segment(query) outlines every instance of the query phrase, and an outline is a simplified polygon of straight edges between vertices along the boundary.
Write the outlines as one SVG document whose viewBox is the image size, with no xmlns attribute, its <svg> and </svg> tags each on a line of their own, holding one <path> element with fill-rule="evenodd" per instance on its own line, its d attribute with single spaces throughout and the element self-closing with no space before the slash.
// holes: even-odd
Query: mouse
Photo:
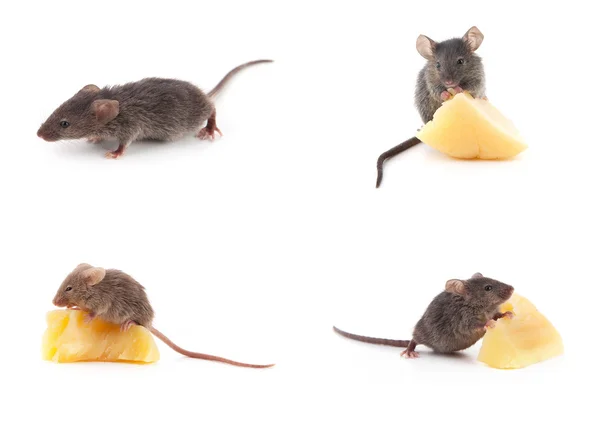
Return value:
<svg viewBox="0 0 600 424">
<path fill-rule="evenodd" d="M 414 98 L 414 102 L 423 123 L 425 124 L 433 119 L 434 114 L 441 105 L 455 94 L 465 91 L 474 97 L 486 99 L 486 81 L 483 63 L 481 58 L 476 52 L 482 44 L 484 37 L 481 31 L 474 25 L 461 38 L 457 37 L 438 42 L 422 34 L 418 36 L 416 43 L 416 49 L 421 56 L 426 59 L 426 63 L 418 73 Z M 377 161 L 377 172 L 376 189 L 380 186 L 383 176 L 383 165 L 386 160 L 403 152 L 422 142 L 417 137 L 413 137 L 381 154 Z"/>
<path fill-rule="evenodd" d="M 101 88 L 93 84 L 88 84 L 54 110 L 38 130 L 37 136 L 48 142 L 63 140 L 84 139 L 91 143 L 99 143 L 106 140 L 118 140 L 119 144 L 117 149 L 106 153 L 107 158 L 116 159 L 122 156 L 131 143 L 137 140 L 172 141 L 194 132 L 199 139 L 214 140 L 216 134 L 223 135 L 216 122 L 216 110 L 213 100 L 234 76 L 244 69 L 259 64 L 270 63 L 274 60 L 265 59 L 245 63 L 231 70 L 213 89 L 206 93 L 198 87 L 190 82 L 174 79 L 152 77 L 129 83 Z"/>
<path fill-rule="evenodd" d="M 178 346 L 153 326 L 154 312 L 144 287 L 130 275 L 118 269 L 106 269 L 85 263 L 81 263 L 68 274 L 58 289 L 53 300 L 54 306 L 81 310 L 86 314 L 84 320 L 87 324 L 96 318 L 120 326 L 120 331 L 126 331 L 134 325 L 142 326 L 178 353 L 192 358 L 215 361 L 241 367 L 258 368 L 269 368 L 275 364 L 263 365 L 256 365 L 238 362 L 216 356 L 193 352 L 189 351 Z"/>
<path fill-rule="evenodd" d="M 508 311 L 501 313 L 499 307 L 511 297 L 514 291 L 512 286 L 496 280 L 485 277 L 480 273 L 475 273 L 470 279 L 451 279 L 446 282 L 445 290 L 435 296 L 413 329 L 412 340 L 395 340 L 362 336 L 346 332 L 334 326 L 334 331 L 343 336 L 355 340 L 367 343 L 406 348 L 400 355 L 407 358 L 417 358 L 420 354 L 414 349 L 419 345 L 423 345 L 438 353 L 447 354 L 460 351 L 469 348 L 485 335 L 487 328 L 494 328 L 497 320 L 503 318 L 511 319 L 516 315 L 512 312 Z"/>
</svg>

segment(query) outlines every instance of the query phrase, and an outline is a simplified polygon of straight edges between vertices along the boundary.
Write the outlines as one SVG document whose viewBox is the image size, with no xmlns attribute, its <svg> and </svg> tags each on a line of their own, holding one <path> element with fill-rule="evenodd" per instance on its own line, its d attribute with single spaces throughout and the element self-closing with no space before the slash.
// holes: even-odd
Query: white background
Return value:
<svg viewBox="0 0 600 424">
<path fill-rule="evenodd" d="M 140 422 L 269 423 L 308 422 L 519 422 L 583 418 L 595 407 L 583 386 L 597 371 L 598 221 L 598 43 L 592 2 L 498 2 L 298 1 L 131 2 L 4 2 L 0 13 L 2 154 L 0 244 L 2 263 L 1 422 Z M 550 319 L 563 336 L 567 352 L 562 358 L 517 371 L 495 371 L 476 361 L 479 344 L 457 357 L 440 357 L 423 350 L 419 361 L 401 360 L 399 349 L 366 345 L 337 337 L 330 326 L 379 337 L 407 338 L 427 304 L 449 278 L 466 278 L 476 271 L 512 284 Z M 40 360 L 41 338 L 52 297 L 65 276 L 80 262 L 127 271 L 144 284 L 156 309 L 156 326 L 186 348 L 249 362 L 278 364 L 271 370 L 254 370 L 183 358 L 158 341 L 162 359 L 150 367 L 108 364 L 57 365 Z M 423 144 L 386 163 L 383 187 L 374 189 L 378 154 L 412 136 L 421 124 L 412 97 L 417 72 L 424 63 L 414 46 L 420 32 L 438 40 L 461 35 L 474 24 L 486 35 L 480 50 L 486 68 L 490 101 L 517 125 L 530 147 L 512 162 L 472 162 L 452 160 Z M 208 90 L 235 65 L 264 57 L 276 62 L 244 71 L 217 100 L 218 124 L 225 137 L 212 143 L 191 138 L 171 143 L 134 143 L 120 161 L 106 160 L 103 154 L 115 144 L 91 145 L 82 141 L 47 143 L 35 137 L 38 127 L 57 106 L 86 84 L 111 85 L 153 76 L 182 78 Z"/>
</svg>

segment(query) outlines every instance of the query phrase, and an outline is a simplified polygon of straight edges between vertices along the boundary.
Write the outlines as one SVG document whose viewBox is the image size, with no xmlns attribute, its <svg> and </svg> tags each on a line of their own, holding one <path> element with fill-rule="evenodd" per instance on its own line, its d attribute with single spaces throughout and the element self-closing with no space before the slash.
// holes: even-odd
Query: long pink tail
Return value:
<svg viewBox="0 0 600 424">
<path fill-rule="evenodd" d="M 225 363 L 236 366 L 254 368 L 268 368 L 273 366 L 276 364 L 262 365 L 258 365 L 242 363 L 216 356 L 193 352 L 184 349 L 180 347 L 174 343 L 158 330 L 152 326 L 151 332 L 162 341 L 174 350 L 179 353 L 192 358 L 216 361 Z"/>
</svg>

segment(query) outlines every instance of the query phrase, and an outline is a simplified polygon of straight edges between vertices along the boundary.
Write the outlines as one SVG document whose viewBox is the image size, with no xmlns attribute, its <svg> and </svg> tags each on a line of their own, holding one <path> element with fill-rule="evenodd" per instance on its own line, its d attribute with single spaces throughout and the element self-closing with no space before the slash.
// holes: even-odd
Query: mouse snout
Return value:
<svg viewBox="0 0 600 424">
<path fill-rule="evenodd" d="M 456 86 L 458 84 L 455 84 L 454 80 L 450 79 L 446 79 L 445 81 L 444 79 L 444 84 L 446 87 L 447 88 L 452 88 Z"/>
</svg>

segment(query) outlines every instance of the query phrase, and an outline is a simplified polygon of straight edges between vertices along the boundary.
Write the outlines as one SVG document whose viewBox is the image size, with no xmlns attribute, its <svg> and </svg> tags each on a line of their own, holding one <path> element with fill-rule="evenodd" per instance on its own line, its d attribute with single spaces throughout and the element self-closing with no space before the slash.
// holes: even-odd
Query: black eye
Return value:
<svg viewBox="0 0 600 424">
<path fill-rule="evenodd" d="M 439 69 L 441 68 L 441 65 L 438 61 L 436 64 L 436 68 Z"/>
<path fill-rule="evenodd" d="M 492 290 L 492 286 L 491 285 L 487 285 L 484 287 L 485 291 L 490 291 Z"/>
<path fill-rule="evenodd" d="M 70 286 L 66 288 L 65 291 L 67 291 L 67 292 L 72 290 L 72 286 L 71 288 Z"/>
<path fill-rule="evenodd" d="M 457 63 L 460 65 L 464 64 L 464 60 L 465 59 L 461 58 L 457 60 Z"/>
<path fill-rule="evenodd" d="M 70 123 L 68 121 L 64 120 L 62 120 L 61 122 L 60 120 L 60 125 L 62 128 L 66 128 L 70 126 Z"/>
</svg>

